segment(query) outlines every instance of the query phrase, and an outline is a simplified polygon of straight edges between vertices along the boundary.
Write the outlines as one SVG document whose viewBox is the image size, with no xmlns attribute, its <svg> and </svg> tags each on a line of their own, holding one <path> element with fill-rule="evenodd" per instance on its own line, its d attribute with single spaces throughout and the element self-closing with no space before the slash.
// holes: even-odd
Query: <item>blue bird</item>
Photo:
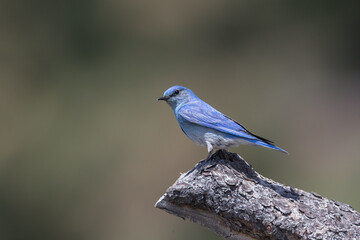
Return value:
<svg viewBox="0 0 360 240">
<path fill-rule="evenodd" d="M 163 100 L 167 102 L 173 110 L 176 118 L 184 134 L 197 144 L 201 146 L 207 147 L 210 158 L 213 149 L 226 149 L 232 147 L 237 147 L 242 144 L 260 146 L 280 151 L 284 153 L 288 153 L 286 151 L 274 145 L 272 141 L 261 137 L 254 134 L 249 131 L 240 124 L 217 110 L 196 96 L 190 89 L 180 86 L 173 86 L 165 91 L 163 97 L 158 98 L 158 100 Z"/>
</svg>

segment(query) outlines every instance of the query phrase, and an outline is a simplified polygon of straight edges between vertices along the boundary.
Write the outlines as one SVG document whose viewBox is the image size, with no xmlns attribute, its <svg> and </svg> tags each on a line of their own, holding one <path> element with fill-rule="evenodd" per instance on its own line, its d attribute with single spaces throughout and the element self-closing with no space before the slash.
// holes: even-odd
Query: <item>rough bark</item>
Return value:
<svg viewBox="0 0 360 240">
<path fill-rule="evenodd" d="M 200 162 L 191 170 L 180 177 L 166 192 L 159 200 L 155 206 L 179 217 L 193 221 L 206 227 L 227 239 L 342 239 L 360 239 L 360 214 L 346 204 L 327 199 L 315 193 L 311 193 L 284 185 L 262 176 L 253 170 L 253 168 L 238 155 L 230 152 L 219 150 L 208 159 Z"/>
</svg>

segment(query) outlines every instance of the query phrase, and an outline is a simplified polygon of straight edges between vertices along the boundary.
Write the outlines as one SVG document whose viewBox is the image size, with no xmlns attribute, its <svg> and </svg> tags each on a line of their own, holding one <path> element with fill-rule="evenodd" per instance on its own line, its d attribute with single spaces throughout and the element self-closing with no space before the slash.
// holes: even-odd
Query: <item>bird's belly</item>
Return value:
<svg viewBox="0 0 360 240">
<path fill-rule="evenodd" d="M 216 131 L 217 132 L 209 132 L 205 133 L 204 138 L 205 138 L 205 142 L 209 142 L 213 147 L 214 148 L 221 149 L 225 149 L 233 147 L 237 147 L 242 144 L 249 144 L 249 142 L 242 139 L 238 137 L 236 137 L 232 135 Z"/>
<path fill-rule="evenodd" d="M 249 144 L 251 143 L 247 141 L 233 135 L 228 134 L 209 128 L 191 124 L 187 125 L 189 126 L 182 126 L 182 128 L 187 136 L 193 141 L 197 144 L 203 146 L 207 147 L 207 142 L 212 145 L 213 148 L 224 149 L 232 147 L 236 147 L 240 145 L 241 144 Z"/>
</svg>

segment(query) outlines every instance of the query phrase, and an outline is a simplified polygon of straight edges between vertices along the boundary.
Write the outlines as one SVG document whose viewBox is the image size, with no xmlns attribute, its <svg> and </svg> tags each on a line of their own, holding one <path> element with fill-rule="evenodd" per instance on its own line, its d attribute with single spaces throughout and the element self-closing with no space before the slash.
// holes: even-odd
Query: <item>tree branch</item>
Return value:
<svg viewBox="0 0 360 240">
<path fill-rule="evenodd" d="M 252 239 L 354 239 L 360 239 L 360 214 L 348 205 L 324 198 L 315 193 L 310 193 L 278 183 L 259 174 L 237 154 L 220 150 L 212 155 L 210 159 L 201 161 L 191 170 L 179 178 L 158 201 L 155 206 L 179 217 L 190 220 L 206 227 L 227 239 L 247 240 Z"/>
</svg>

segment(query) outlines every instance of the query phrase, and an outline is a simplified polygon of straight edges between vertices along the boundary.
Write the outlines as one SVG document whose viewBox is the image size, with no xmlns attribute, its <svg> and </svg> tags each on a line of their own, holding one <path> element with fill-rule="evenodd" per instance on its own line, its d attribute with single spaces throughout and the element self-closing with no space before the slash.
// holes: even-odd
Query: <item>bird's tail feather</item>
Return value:
<svg viewBox="0 0 360 240">
<path fill-rule="evenodd" d="M 271 144 L 263 142 L 264 141 L 253 141 L 254 144 L 260 146 L 268 148 L 279 151 L 284 153 L 289 154 L 288 152 L 283 149 L 281 149 L 281 148 Z"/>
</svg>

